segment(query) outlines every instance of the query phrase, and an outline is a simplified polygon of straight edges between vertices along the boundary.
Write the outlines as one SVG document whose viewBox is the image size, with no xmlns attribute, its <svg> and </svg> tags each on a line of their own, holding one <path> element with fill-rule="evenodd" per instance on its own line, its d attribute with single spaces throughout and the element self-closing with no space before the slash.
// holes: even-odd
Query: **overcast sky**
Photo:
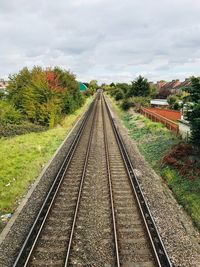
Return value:
<svg viewBox="0 0 200 267">
<path fill-rule="evenodd" d="M 200 0 L 56 0 L 0 0 L 0 77 L 5 77 L 12 73 L 18 72 L 24 66 L 31 67 L 35 65 L 40 65 L 44 67 L 57 65 L 72 71 L 80 81 L 88 81 L 96 78 L 99 82 L 124 81 L 129 82 L 140 74 L 153 81 L 164 79 L 168 80 L 178 78 L 182 80 L 187 76 L 200 75 Z"/>
</svg>

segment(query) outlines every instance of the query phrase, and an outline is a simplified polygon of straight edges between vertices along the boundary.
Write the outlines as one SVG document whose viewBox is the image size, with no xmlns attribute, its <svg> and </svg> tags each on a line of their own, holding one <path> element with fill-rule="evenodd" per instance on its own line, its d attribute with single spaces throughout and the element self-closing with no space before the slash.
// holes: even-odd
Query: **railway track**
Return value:
<svg viewBox="0 0 200 267">
<path fill-rule="evenodd" d="M 24 244 L 13 266 L 38 266 L 66 266 L 116 266 L 133 267 L 172 266 L 163 245 L 134 173 L 132 166 L 122 140 L 116 128 L 107 104 L 103 96 L 99 94 L 90 107 L 81 125 L 78 133 L 55 180 Z"/>
</svg>

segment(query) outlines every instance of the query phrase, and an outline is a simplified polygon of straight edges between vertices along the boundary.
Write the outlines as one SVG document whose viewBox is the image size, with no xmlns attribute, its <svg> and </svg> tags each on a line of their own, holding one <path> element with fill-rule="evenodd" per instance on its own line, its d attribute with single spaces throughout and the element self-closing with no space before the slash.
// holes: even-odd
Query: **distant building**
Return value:
<svg viewBox="0 0 200 267">
<path fill-rule="evenodd" d="M 168 107 L 169 105 L 166 99 L 152 99 L 154 100 L 150 100 L 150 103 L 152 107 L 163 107 L 161 108 L 165 107 Z"/>
<path fill-rule="evenodd" d="M 181 82 L 177 79 L 175 80 L 170 81 L 172 82 L 167 82 L 163 81 L 157 82 L 158 92 L 158 97 L 161 98 L 167 98 L 169 95 L 174 94 L 178 95 L 182 93 L 183 90 L 191 85 L 191 83 L 190 79 L 185 79 L 185 81 Z"/>
</svg>

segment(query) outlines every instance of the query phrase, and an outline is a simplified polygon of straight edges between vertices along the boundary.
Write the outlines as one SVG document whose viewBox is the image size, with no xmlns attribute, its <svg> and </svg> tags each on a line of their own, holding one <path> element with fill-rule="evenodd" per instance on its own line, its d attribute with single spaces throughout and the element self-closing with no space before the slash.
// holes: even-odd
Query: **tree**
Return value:
<svg viewBox="0 0 200 267">
<path fill-rule="evenodd" d="M 126 97 L 128 94 L 130 90 L 131 87 L 132 86 L 126 83 L 117 83 L 115 87 L 118 91 L 119 91 L 119 90 L 123 92 L 124 97 Z"/>
<path fill-rule="evenodd" d="M 129 91 L 128 95 L 129 97 L 136 96 L 143 96 L 145 97 L 150 95 L 150 86 L 146 78 L 145 78 L 140 75 L 136 80 L 132 82 L 132 85 Z"/>
<path fill-rule="evenodd" d="M 116 101 L 120 100 L 124 98 L 124 94 L 121 89 L 118 89 L 115 94 L 115 99 Z"/>
<path fill-rule="evenodd" d="M 37 66 L 30 70 L 24 68 L 17 74 L 10 76 L 9 84 L 7 88 L 9 101 L 14 105 L 17 110 L 19 110 L 24 117 L 34 123 L 52 127 L 59 122 L 62 117 L 62 114 L 70 113 L 76 110 L 79 106 L 83 104 L 84 99 L 82 95 L 79 90 L 78 82 L 76 80 L 74 75 L 68 71 L 63 70 L 57 67 L 53 69 L 43 69 Z"/>
<path fill-rule="evenodd" d="M 110 85 L 110 87 L 115 87 L 115 83 L 112 82 Z"/>
<path fill-rule="evenodd" d="M 150 94 L 151 98 L 155 98 L 158 92 L 158 88 L 157 88 L 156 84 L 151 83 L 150 86 Z"/>
<path fill-rule="evenodd" d="M 11 75 L 9 76 L 9 80 L 7 88 L 9 94 L 8 95 L 8 99 L 13 103 L 16 108 L 20 110 L 23 109 L 23 103 L 22 105 L 24 89 L 31 79 L 31 74 L 27 67 L 25 67 L 17 74 Z"/>
<path fill-rule="evenodd" d="M 187 91 L 190 95 L 190 97 L 191 101 L 197 103 L 200 99 L 200 78 L 194 77 L 191 78 L 192 85 L 185 89 L 187 90 Z"/>
<path fill-rule="evenodd" d="M 200 78 L 192 77 L 191 80 L 192 84 L 190 88 L 188 88 L 188 92 L 190 93 L 190 97 L 194 104 L 194 106 L 192 110 L 187 112 L 187 116 L 191 126 L 191 142 L 199 148 L 200 148 Z"/>
<path fill-rule="evenodd" d="M 175 103 L 176 101 L 177 103 L 178 98 L 174 95 L 170 95 L 167 97 L 167 101 L 170 107 L 172 108 Z"/>
<path fill-rule="evenodd" d="M 91 80 L 89 84 L 89 90 L 91 94 L 93 94 L 97 91 L 98 87 L 97 81 L 95 80 Z"/>
</svg>

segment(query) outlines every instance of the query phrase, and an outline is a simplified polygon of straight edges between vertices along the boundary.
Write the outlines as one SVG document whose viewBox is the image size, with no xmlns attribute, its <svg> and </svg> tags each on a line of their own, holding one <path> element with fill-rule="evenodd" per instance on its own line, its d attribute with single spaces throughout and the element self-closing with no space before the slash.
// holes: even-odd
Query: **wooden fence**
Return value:
<svg viewBox="0 0 200 267">
<path fill-rule="evenodd" d="M 178 124 L 160 115 L 150 111 L 151 110 L 149 110 L 145 108 L 141 108 L 140 111 L 141 114 L 155 122 L 159 122 L 163 124 L 170 130 L 176 133 L 180 132 L 179 131 L 179 127 Z"/>
<path fill-rule="evenodd" d="M 181 112 L 179 111 L 172 110 L 168 109 L 154 108 L 150 107 L 152 108 L 146 108 L 148 111 L 153 112 L 166 118 L 173 121 L 176 121 L 181 119 Z"/>
</svg>

